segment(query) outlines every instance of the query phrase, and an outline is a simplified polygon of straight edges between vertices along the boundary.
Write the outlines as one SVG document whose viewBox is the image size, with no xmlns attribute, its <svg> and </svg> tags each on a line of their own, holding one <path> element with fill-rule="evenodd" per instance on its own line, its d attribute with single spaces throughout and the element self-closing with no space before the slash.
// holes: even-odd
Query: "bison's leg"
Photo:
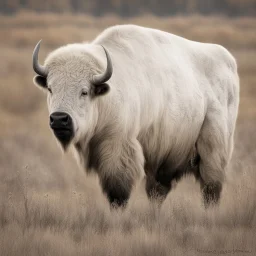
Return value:
<svg viewBox="0 0 256 256">
<path fill-rule="evenodd" d="M 170 182 L 168 185 L 161 184 L 161 182 L 157 181 L 157 179 L 152 175 L 148 175 L 145 177 L 146 181 L 146 189 L 147 195 L 150 200 L 156 200 L 160 202 L 161 202 L 165 199 L 171 188 Z"/>
<path fill-rule="evenodd" d="M 133 185 L 143 177 L 144 173 L 144 159 L 142 149 L 138 141 L 136 140 L 132 140 L 120 141 L 114 140 L 109 142 L 107 146 L 102 153 L 98 172 L 100 179 L 103 191 L 107 196 L 108 199 L 111 204 L 119 206 L 124 205 L 128 201 Z"/>
<path fill-rule="evenodd" d="M 230 144 L 230 140 L 233 140 L 232 132 L 230 133 L 228 129 L 226 117 L 222 113 L 221 115 L 221 110 L 212 109 L 212 110 L 208 112 L 206 116 L 198 138 L 197 145 L 197 149 L 201 159 L 199 166 L 199 178 L 204 201 L 206 207 L 219 201 L 222 188 L 222 184 L 225 178 L 225 173 L 228 162 L 230 158 L 231 151 Z"/>
<path fill-rule="evenodd" d="M 103 191 L 106 195 L 109 201 L 112 206 L 124 206 L 127 202 L 129 198 L 133 183 L 133 181 L 131 177 L 120 174 L 116 174 L 112 175 L 104 175 L 104 177 L 101 177 L 101 183 Z"/>
<path fill-rule="evenodd" d="M 158 201 L 162 201 L 165 199 L 172 187 L 172 182 L 174 181 L 178 181 L 182 175 L 182 171 L 178 170 L 173 170 L 171 165 L 167 164 L 169 163 L 163 163 L 156 171 L 146 164 L 145 167 L 145 171 L 147 175 L 146 178 L 146 191 L 149 198 L 150 199 L 157 199 Z"/>
</svg>

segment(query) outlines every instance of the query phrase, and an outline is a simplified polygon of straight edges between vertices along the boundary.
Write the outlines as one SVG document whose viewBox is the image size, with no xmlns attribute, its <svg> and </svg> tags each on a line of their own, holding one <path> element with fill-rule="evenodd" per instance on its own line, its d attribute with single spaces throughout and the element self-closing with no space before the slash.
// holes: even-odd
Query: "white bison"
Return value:
<svg viewBox="0 0 256 256">
<path fill-rule="evenodd" d="M 122 205 L 128 200 L 133 184 L 145 176 L 146 180 L 146 191 L 149 196 L 158 195 L 164 198 L 170 190 L 172 180 L 177 179 L 190 170 L 200 182 L 205 205 L 218 202 L 225 177 L 225 172 L 233 150 L 233 140 L 239 102 L 239 82 L 236 61 L 226 49 L 218 45 L 195 42 L 158 30 L 131 25 L 109 27 L 92 42 L 66 45 L 52 52 L 47 58 L 43 67 L 38 62 L 39 42 L 35 48 L 33 55 L 33 69 L 38 74 L 34 79 L 35 84 L 49 91 L 47 99 L 50 116 L 50 126 L 64 150 L 72 144 L 86 173 L 94 170 L 99 176 L 102 187 L 110 202 Z"/>
</svg>

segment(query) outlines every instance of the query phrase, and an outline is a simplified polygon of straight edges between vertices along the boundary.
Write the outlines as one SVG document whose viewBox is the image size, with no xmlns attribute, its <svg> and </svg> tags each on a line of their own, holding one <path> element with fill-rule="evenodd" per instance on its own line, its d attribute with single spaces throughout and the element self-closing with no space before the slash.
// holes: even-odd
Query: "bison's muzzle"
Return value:
<svg viewBox="0 0 256 256">
<path fill-rule="evenodd" d="M 65 149 L 72 139 L 74 135 L 72 118 L 67 113 L 63 112 L 55 112 L 50 115 L 50 127 L 52 128 L 55 135 Z"/>
</svg>

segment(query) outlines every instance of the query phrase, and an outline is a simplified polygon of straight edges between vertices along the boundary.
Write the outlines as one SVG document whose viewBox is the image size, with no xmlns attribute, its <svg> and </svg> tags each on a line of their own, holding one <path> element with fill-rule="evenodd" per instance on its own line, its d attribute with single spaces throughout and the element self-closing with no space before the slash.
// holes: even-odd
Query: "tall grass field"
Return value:
<svg viewBox="0 0 256 256">
<path fill-rule="evenodd" d="M 180 16 L 162 18 L 149 15 L 126 19 L 111 15 L 98 18 L 84 15 L 54 14 L 40 14 L 24 11 L 12 16 L 0 16 L 0 176 L 0 256 L 68 255 L 122 256 L 209 255 L 256 255 L 256 32 L 256 18 L 234 18 L 193 16 L 187 17 Z M 129 203 L 125 209 L 110 209 L 108 202 L 101 191 L 97 177 L 85 175 L 73 158 L 71 153 L 62 154 L 48 126 L 48 114 L 45 95 L 33 86 L 32 54 L 35 44 L 43 38 L 39 58 L 41 63 L 50 51 L 64 44 L 91 40 L 107 27 L 117 24 L 136 24 L 156 28 L 194 40 L 221 44 L 231 52 L 237 60 L 240 78 L 240 105 L 236 131 L 234 154 L 227 172 L 227 178 L 219 206 L 205 210 L 203 206 L 199 186 L 192 176 L 186 176 L 178 183 L 161 206 L 154 202 L 149 202 L 144 190 L 144 184 L 139 184 L 133 191 Z"/>
</svg>

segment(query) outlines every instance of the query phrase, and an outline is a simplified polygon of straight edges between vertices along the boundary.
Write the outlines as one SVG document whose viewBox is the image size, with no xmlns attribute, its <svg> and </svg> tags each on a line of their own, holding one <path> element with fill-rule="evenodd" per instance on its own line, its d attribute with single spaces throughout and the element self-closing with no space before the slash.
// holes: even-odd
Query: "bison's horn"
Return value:
<svg viewBox="0 0 256 256">
<path fill-rule="evenodd" d="M 38 63 L 38 54 L 40 47 L 41 40 L 40 40 L 35 47 L 32 57 L 33 63 L 33 68 L 35 72 L 39 75 L 43 77 L 47 77 L 47 72 L 46 68 Z"/>
<path fill-rule="evenodd" d="M 93 77 L 93 84 L 98 85 L 104 83 L 110 79 L 112 75 L 113 69 L 111 59 L 107 50 L 102 46 L 105 52 L 107 60 L 107 67 L 104 73 L 103 74 L 95 75 Z"/>
</svg>

